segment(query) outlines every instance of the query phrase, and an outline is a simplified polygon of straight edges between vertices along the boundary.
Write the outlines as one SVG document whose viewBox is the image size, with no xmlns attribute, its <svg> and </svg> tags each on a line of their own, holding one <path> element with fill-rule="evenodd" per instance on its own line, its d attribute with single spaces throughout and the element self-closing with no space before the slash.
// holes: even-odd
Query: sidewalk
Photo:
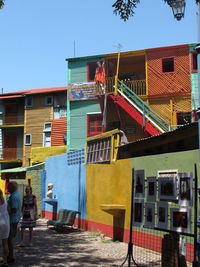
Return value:
<svg viewBox="0 0 200 267">
<path fill-rule="evenodd" d="M 99 233 L 95 233 L 84 231 L 72 230 L 68 230 L 64 233 L 58 233 L 54 230 L 46 228 L 46 220 L 39 219 L 37 227 L 34 230 L 33 247 L 26 247 L 22 248 L 17 245 L 20 241 L 20 234 L 19 232 L 16 238 L 15 255 L 16 262 L 8 266 L 19 267 L 44 267 L 48 266 L 51 267 L 74 266 L 84 266 L 88 267 L 93 266 L 119 266 L 122 264 L 126 257 L 128 249 L 128 244 L 120 242 L 114 242 L 110 239 L 103 236 Z M 159 253 L 151 253 L 147 250 L 134 246 L 133 251 L 137 261 L 139 263 L 143 266 L 152 266 L 154 267 L 161 266 L 160 257 Z M 29 234 L 26 230 L 26 240 L 28 245 Z M 127 260 L 124 266 L 128 265 Z M 0 249 L 2 249 L 1 245 Z"/>
<path fill-rule="evenodd" d="M 16 245 L 19 244 L 20 234 L 18 233 L 16 240 L 15 258 L 17 262 L 8 266 L 19 267 L 27 267 L 32 266 L 36 267 L 40 266 L 42 267 L 49 266 L 53 267 L 70 266 L 119 266 L 124 260 L 127 253 L 127 244 L 117 242 L 113 242 L 110 240 L 102 238 L 98 234 L 78 231 L 68 231 L 65 233 L 58 233 L 51 229 L 47 229 L 45 220 L 38 220 L 38 226 L 34 230 L 34 238 L 33 247 L 28 247 L 21 248 Z M 26 239 L 28 242 L 28 233 L 26 230 Z"/>
</svg>

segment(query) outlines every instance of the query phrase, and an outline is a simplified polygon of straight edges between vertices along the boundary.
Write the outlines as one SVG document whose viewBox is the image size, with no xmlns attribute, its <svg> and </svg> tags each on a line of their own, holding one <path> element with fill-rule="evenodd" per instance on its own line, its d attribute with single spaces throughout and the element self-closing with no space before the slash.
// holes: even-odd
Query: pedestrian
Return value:
<svg viewBox="0 0 200 267">
<path fill-rule="evenodd" d="M 9 263 L 13 263 L 15 262 L 14 255 L 14 238 L 16 237 L 17 231 L 17 227 L 21 217 L 21 199 L 20 195 L 18 191 L 18 186 L 16 182 L 14 181 L 10 181 L 7 187 L 7 189 L 10 194 L 10 196 L 8 202 L 8 206 L 10 221 L 10 231 L 8 239 L 8 255 L 7 262 Z"/>
<path fill-rule="evenodd" d="M 22 247 L 24 247 L 25 243 L 25 229 L 28 228 L 29 228 L 29 246 L 32 247 L 33 235 L 33 229 L 36 225 L 36 220 L 38 219 L 37 208 L 37 201 L 36 196 L 32 194 L 32 189 L 30 186 L 26 186 L 25 191 L 26 195 L 23 197 L 22 208 L 22 213 L 21 230 L 21 242 L 19 246 Z"/>
<path fill-rule="evenodd" d="M 8 266 L 7 260 L 8 254 L 8 239 L 10 228 L 10 223 L 7 204 L 6 198 L 3 197 L 3 193 L 1 189 L 0 190 L 0 238 L 2 241 L 3 256 L 2 254 L 3 261 L 1 266 L 4 267 Z"/>
</svg>

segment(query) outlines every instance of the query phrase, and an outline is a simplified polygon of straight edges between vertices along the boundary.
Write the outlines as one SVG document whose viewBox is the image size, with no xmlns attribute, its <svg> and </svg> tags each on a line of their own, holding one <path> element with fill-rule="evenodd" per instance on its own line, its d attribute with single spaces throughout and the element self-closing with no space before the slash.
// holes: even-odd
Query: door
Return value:
<svg viewBox="0 0 200 267">
<path fill-rule="evenodd" d="M 5 133 L 4 138 L 4 160 L 15 160 L 17 155 L 17 134 L 15 133 Z"/>
</svg>

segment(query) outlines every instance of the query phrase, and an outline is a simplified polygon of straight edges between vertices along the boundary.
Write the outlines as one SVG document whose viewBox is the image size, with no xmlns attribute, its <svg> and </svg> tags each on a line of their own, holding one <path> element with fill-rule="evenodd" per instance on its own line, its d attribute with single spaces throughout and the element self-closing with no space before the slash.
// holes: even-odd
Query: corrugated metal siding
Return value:
<svg viewBox="0 0 200 267">
<path fill-rule="evenodd" d="M 183 95 L 187 93 L 190 94 L 191 90 L 190 66 L 189 55 L 189 46 L 179 46 L 171 48 L 149 49 L 146 51 L 147 55 L 147 62 L 148 84 L 148 96 L 174 95 Z M 174 57 L 174 65 L 175 71 L 172 73 L 162 73 L 162 58 L 167 58 L 169 57 Z"/>
<path fill-rule="evenodd" d="M 52 121 L 51 136 L 51 146 L 60 146 L 65 145 L 64 136 L 65 135 L 67 134 L 67 119 L 65 118 L 60 118 L 62 119 L 57 119 Z"/>
</svg>

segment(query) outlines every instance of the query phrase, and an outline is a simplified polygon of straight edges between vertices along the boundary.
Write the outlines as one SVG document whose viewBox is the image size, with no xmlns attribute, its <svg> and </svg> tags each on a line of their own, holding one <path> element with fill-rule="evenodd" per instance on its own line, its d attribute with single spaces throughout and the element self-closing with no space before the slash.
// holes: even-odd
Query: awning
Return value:
<svg viewBox="0 0 200 267">
<path fill-rule="evenodd" d="M 15 173 L 22 172 L 26 172 L 27 168 L 25 167 L 16 167 L 18 168 L 14 168 L 8 169 L 0 170 L 0 173 Z"/>
</svg>

